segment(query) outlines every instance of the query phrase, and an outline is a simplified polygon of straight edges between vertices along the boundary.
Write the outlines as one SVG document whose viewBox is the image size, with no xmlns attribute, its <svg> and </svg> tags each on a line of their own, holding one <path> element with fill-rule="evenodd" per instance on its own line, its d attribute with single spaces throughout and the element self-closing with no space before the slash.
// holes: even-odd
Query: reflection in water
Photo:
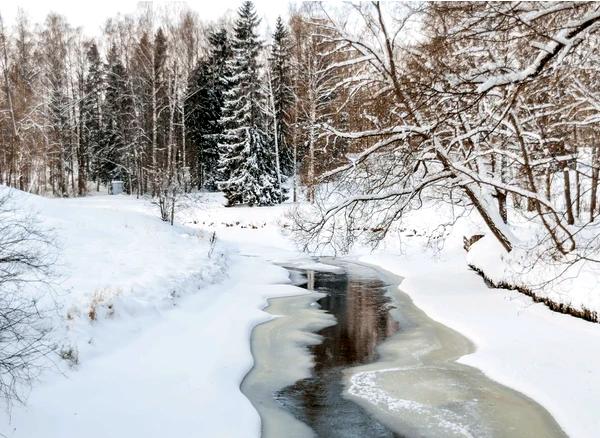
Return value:
<svg viewBox="0 0 600 438">
<path fill-rule="evenodd" d="M 448 438 L 452 437 L 537 438 L 566 437 L 564 433 L 549 413 L 531 399 L 491 380 L 477 369 L 457 363 L 456 359 L 474 351 L 474 345 L 462 335 L 432 320 L 412 303 L 409 297 L 396 289 L 399 279 L 368 267 L 336 260 L 335 266 L 345 266 L 347 273 L 307 273 L 307 287 L 323 293 L 270 299 L 267 311 L 273 315 L 283 315 L 255 328 L 252 336 L 253 368 L 244 379 L 241 388 L 260 413 L 262 434 L 266 438 L 304 438 L 314 436 L 340 438 L 396 437 L 400 436 Z M 388 289 L 393 297 L 394 309 L 384 294 Z M 311 307 L 318 298 L 322 310 Z M 306 274 L 303 269 L 291 272 Z M 308 347 L 314 362 L 309 361 Z M 313 335 L 319 329 L 321 337 Z"/>
<path fill-rule="evenodd" d="M 398 324 L 389 314 L 389 298 L 384 296 L 385 284 L 376 278 L 363 275 L 357 276 L 345 274 L 308 271 L 308 288 L 328 294 L 318 302 L 322 309 L 334 315 L 338 324 L 323 329 L 319 333 L 323 338 L 323 342 L 310 348 L 315 362 L 314 373 L 311 378 L 300 380 L 293 385 L 283 389 L 276 395 L 279 402 L 299 419 L 309 425 L 321 437 L 342 437 L 346 438 L 359 437 L 399 437 L 372 417 L 356 404 L 342 397 L 344 387 L 342 379 L 344 368 L 372 362 L 377 359 L 376 347 L 386 338 L 398 331 Z"/>
</svg>

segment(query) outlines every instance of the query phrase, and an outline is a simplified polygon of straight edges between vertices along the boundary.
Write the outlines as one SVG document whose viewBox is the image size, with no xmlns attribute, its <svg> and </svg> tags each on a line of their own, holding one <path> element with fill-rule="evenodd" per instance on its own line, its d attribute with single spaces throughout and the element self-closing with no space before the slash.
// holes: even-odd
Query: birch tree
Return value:
<svg viewBox="0 0 600 438">
<path fill-rule="evenodd" d="M 490 232 L 509 253 L 517 244 L 502 207 L 508 194 L 524 199 L 533 207 L 532 220 L 545 230 L 544 243 L 560 256 L 574 253 L 577 245 L 571 217 L 562 201 L 549 200 L 542 194 L 538 169 L 550 163 L 567 163 L 574 158 L 563 150 L 549 154 L 550 135 L 534 129 L 548 106 L 531 105 L 528 100 L 564 65 L 570 61 L 575 49 L 582 50 L 598 27 L 599 7 L 593 4 L 477 3 L 427 4 L 415 9 L 410 5 L 373 4 L 352 4 L 350 11 L 354 18 L 343 21 L 334 20 L 325 9 L 313 18 L 313 23 L 340 55 L 340 60 L 331 62 L 328 69 L 352 69 L 352 78 L 340 73 L 333 89 L 346 88 L 347 94 L 361 100 L 364 116 L 351 125 L 359 129 L 348 130 L 324 122 L 324 127 L 331 135 L 349 140 L 363 151 L 349 157 L 348 162 L 321 175 L 319 180 L 332 191 L 354 193 L 341 199 L 323 196 L 316 215 L 295 223 L 305 246 L 318 246 L 339 241 L 345 247 L 361 236 L 376 245 L 404 213 L 420 205 L 423 196 L 436 192 L 444 198 L 475 209 Z M 409 31 L 418 25 L 424 37 L 420 42 L 408 41 Z M 477 43 L 487 39 L 493 43 L 483 45 Z M 513 169 L 512 174 L 504 171 L 507 165 Z M 427 21 L 417 18 L 426 13 Z"/>
</svg>

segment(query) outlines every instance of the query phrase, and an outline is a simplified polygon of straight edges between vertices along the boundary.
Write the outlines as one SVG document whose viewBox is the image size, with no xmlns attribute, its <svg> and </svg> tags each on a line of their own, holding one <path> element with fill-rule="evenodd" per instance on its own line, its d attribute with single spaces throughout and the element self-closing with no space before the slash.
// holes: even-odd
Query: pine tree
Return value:
<svg viewBox="0 0 600 438">
<path fill-rule="evenodd" d="M 227 76 L 228 89 L 225 94 L 225 100 L 223 114 L 221 121 L 224 131 L 219 144 L 220 155 L 219 170 L 223 178 L 219 185 L 224 192 L 229 206 L 237 204 L 262 205 L 273 205 L 282 201 L 282 192 L 277 183 L 274 155 L 272 151 L 272 143 L 265 129 L 268 120 L 265 111 L 265 98 L 259 78 L 260 69 L 258 58 L 262 45 L 256 33 L 256 28 L 259 23 L 252 2 L 246 1 L 238 11 L 238 17 L 235 23 L 232 44 L 233 59 L 229 62 L 230 70 Z"/>
<path fill-rule="evenodd" d="M 290 43 L 290 37 L 289 32 L 283 23 L 281 16 L 277 18 L 270 57 L 270 61 L 273 101 L 277 126 L 279 157 L 282 172 L 289 177 L 293 172 L 293 156 L 290 143 L 290 114 L 294 99 L 292 88 L 292 81 Z"/>
<path fill-rule="evenodd" d="M 231 57 L 231 50 L 226 30 L 222 29 L 209 34 L 210 52 L 209 58 L 200 60 L 191 75 L 187 92 L 186 107 L 188 135 L 195 149 L 195 158 L 194 168 L 196 182 L 199 188 L 214 190 L 218 179 L 218 144 L 219 138 L 223 131 L 223 127 L 219 122 L 224 104 L 225 78 L 227 70 L 227 62 Z"/>
</svg>

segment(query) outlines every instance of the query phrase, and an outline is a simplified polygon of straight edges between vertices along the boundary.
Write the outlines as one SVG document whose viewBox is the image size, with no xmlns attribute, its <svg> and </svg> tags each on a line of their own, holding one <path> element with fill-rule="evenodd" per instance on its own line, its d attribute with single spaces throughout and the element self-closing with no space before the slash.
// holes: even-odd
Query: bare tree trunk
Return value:
<svg viewBox="0 0 600 438">
<path fill-rule="evenodd" d="M 67 188 L 66 173 L 64 155 L 64 146 L 61 140 L 59 144 L 58 162 L 59 164 L 59 181 L 60 197 L 66 197 L 67 193 Z"/>
<path fill-rule="evenodd" d="M 581 216 L 581 191 L 580 174 L 578 170 L 576 169 L 575 175 L 576 181 L 575 180 L 576 188 L 576 215 L 579 220 Z"/>
<path fill-rule="evenodd" d="M 512 249 L 512 243 L 505 234 L 497 225 L 495 221 L 491 217 L 485 208 L 481 204 L 478 199 L 471 190 L 466 190 L 465 192 L 477 210 L 492 233 L 505 249 L 509 253 Z"/>
<path fill-rule="evenodd" d="M 173 178 L 174 170 L 174 145 L 173 147 L 175 130 L 174 125 L 174 111 L 175 107 L 174 100 L 174 95 L 175 83 L 171 91 L 169 113 L 169 129 L 168 134 L 167 157 L 167 171 L 169 179 Z"/>
<path fill-rule="evenodd" d="M 181 123 L 182 148 L 182 163 L 183 169 L 187 172 L 186 135 L 186 124 L 185 101 L 185 97 L 180 105 Z M 185 194 L 192 189 L 187 186 L 187 178 L 184 178 L 184 186 L 183 188 Z M 186 177 L 188 175 L 186 172 Z"/>
<path fill-rule="evenodd" d="M 512 243 L 509 238 L 503 230 L 501 230 L 499 226 L 486 208 L 479 199 L 472 189 L 466 184 L 461 186 L 464 192 L 480 215 L 493 235 L 504 248 L 508 252 L 512 251 Z M 440 148 L 438 147 L 436 155 L 439 160 L 447 171 L 453 169 L 448 158 Z"/>
<path fill-rule="evenodd" d="M 568 166 L 563 167 L 564 191 L 565 200 L 566 208 L 567 218 L 567 222 L 570 226 L 574 224 L 574 217 L 573 213 L 571 191 L 570 174 L 570 170 Z"/>
<path fill-rule="evenodd" d="M 152 77 L 152 95 L 151 99 L 152 105 L 152 123 L 151 146 L 151 177 L 152 179 L 151 184 L 152 196 L 156 196 L 158 188 L 157 185 L 157 131 L 157 123 L 158 119 L 157 114 L 157 101 L 156 97 L 157 92 L 156 85 L 156 73 L 154 71 Z M 152 60 L 152 65 L 155 66 L 154 55 L 154 51 L 151 52 L 153 53 Z"/>
<path fill-rule="evenodd" d="M 546 199 L 550 200 L 551 198 L 551 176 L 552 178 L 551 167 L 549 163 L 546 168 L 545 177 L 545 195 Z"/>
<path fill-rule="evenodd" d="M 15 114 L 11 87 L 8 70 L 9 62 L 6 44 L 6 36 L 4 32 L 4 27 L 2 18 L 0 14 L 0 36 L 2 39 L 3 65 L 3 73 L 5 85 L 5 90 L 7 98 L 8 111 L 10 116 L 12 133 L 10 142 L 12 150 L 9 168 L 8 184 L 11 184 L 10 174 L 14 173 L 17 166 L 16 162 L 16 149 L 20 147 L 20 141 Z M 16 186 L 16 175 L 15 178 L 15 184 L 12 184 Z M 6 162 L 6 154 L 5 156 L 5 164 Z"/>
<path fill-rule="evenodd" d="M 500 216 L 502 220 L 506 225 L 508 220 L 507 201 L 507 193 L 504 191 L 500 190 L 496 190 L 496 195 L 498 206 Z"/>
<path fill-rule="evenodd" d="M 591 180 L 590 203 L 590 222 L 593 222 L 595 218 L 595 213 L 597 201 L 597 192 L 599 172 L 598 165 L 598 147 L 595 143 L 592 147 L 592 154 L 591 161 L 592 169 Z"/>
<path fill-rule="evenodd" d="M 533 201 L 533 205 L 539 217 L 550 236 L 556 248 L 560 253 L 565 254 L 575 249 L 575 241 L 572 234 L 564 227 L 555 211 L 550 210 L 551 215 L 555 222 L 555 226 L 551 225 L 546 218 L 541 204 L 537 199 L 529 198 Z M 529 184 L 529 190 L 534 193 L 538 193 L 532 168 L 530 165 L 529 154 L 521 132 L 517 118 L 513 112 L 509 112 L 509 116 L 515 132 L 521 151 L 524 163 L 523 165 Z M 566 234 L 566 239 L 559 238 L 557 231 L 560 230 Z M 567 240 L 571 243 L 571 247 L 568 251 L 564 245 Z"/>
<path fill-rule="evenodd" d="M 170 218 L 170 225 L 173 226 L 174 222 L 174 216 L 176 197 L 176 190 L 177 189 L 173 188 L 172 193 L 171 207 Z"/>
<path fill-rule="evenodd" d="M 576 215 L 578 219 L 581 219 L 581 190 L 580 175 L 578 163 L 578 157 L 575 160 L 575 174 L 576 182 L 575 180 L 576 188 Z M 574 129 L 574 142 L 575 146 L 576 156 L 579 157 L 578 151 L 579 149 L 579 141 L 578 130 L 576 126 Z"/>
<path fill-rule="evenodd" d="M 309 130 L 309 140 L 308 182 L 308 200 L 310 203 L 314 203 L 315 197 L 315 141 L 316 105 L 314 94 L 313 90 L 309 90 L 310 107 L 309 122 L 310 123 Z"/>
<path fill-rule="evenodd" d="M 78 180 L 78 188 L 77 192 L 79 196 L 85 195 L 86 191 L 86 181 L 87 177 L 86 170 L 86 155 L 83 150 L 83 145 L 82 138 L 83 130 L 82 126 L 83 122 L 81 116 L 79 122 L 77 126 L 77 146 Z M 80 112 L 81 110 L 81 102 L 80 104 Z"/>
<path fill-rule="evenodd" d="M 308 200 L 310 203 L 314 203 L 315 197 L 315 168 L 314 164 L 315 156 L 314 133 L 314 127 L 311 126 L 309 129 L 310 131 L 309 136 L 309 152 L 308 175 Z"/>
<path fill-rule="evenodd" d="M 293 202 L 297 202 L 297 152 L 297 148 L 296 141 L 294 141 L 293 150 Z"/>
<path fill-rule="evenodd" d="M 269 99 L 273 116 L 273 129 L 275 153 L 276 167 L 276 171 L 278 186 L 281 190 L 282 181 L 281 176 L 281 172 L 279 152 L 279 147 L 278 124 L 277 113 L 275 103 L 275 98 L 273 93 L 272 78 L 270 72 L 270 64 L 267 67 L 267 79 L 269 90 Z"/>
<path fill-rule="evenodd" d="M 508 218 L 507 199 L 508 195 L 506 191 L 498 189 L 496 189 L 496 195 L 498 206 L 499 213 L 502 220 L 506 225 L 508 222 Z M 500 178 L 501 183 L 506 183 L 505 178 L 504 169 L 506 165 L 506 161 L 503 155 L 500 160 L 500 168 L 498 171 Z"/>
</svg>

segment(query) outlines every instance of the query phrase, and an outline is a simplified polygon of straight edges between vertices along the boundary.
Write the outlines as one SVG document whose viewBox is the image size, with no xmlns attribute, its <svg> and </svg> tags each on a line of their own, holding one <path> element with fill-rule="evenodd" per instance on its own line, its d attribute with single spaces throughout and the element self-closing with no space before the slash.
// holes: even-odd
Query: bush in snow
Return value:
<svg viewBox="0 0 600 438">
<path fill-rule="evenodd" d="M 25 217 L 16 210 L 9 194 L 5 191 L 0 196 L 0 396 L 4 397 L 9 403 L 14 400 L 20 401 L 20 385 L 29 383 L 37 374 L 41 365 L 41 359 L 52 351 L 52 347 L 47 339 L 49 328 L 43 311 L 38 304 L 36 296 L 28 285 L 45 283 L 51 264 L 51 258 L 48 250 L 50 242 L 33 219 Z"/>
</svg>

